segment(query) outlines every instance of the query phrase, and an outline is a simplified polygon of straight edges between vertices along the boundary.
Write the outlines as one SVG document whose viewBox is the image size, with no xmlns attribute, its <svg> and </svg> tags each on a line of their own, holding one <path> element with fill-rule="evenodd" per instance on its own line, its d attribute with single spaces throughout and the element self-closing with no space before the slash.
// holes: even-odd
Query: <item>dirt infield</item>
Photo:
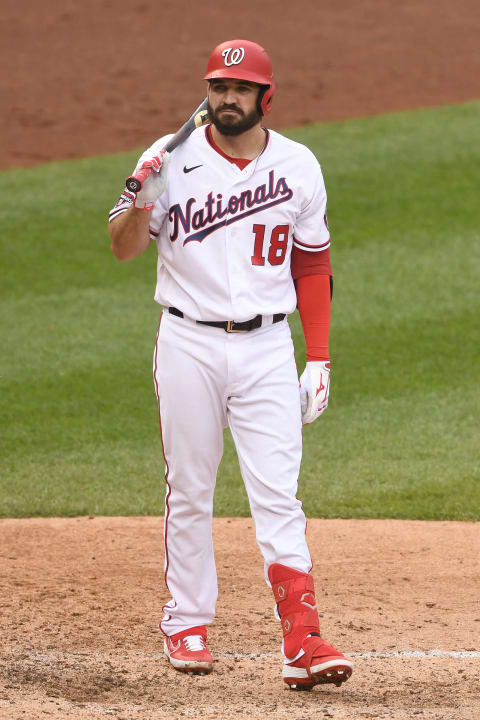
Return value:
<svg viewBox="0 0 480 720">
<path fill-rule="evenodd" d="M 480 689 L 479 524 L 376 521 L 310 520 L 308 530 L 323 631 L 327 638 L 351 656 L 355 663 L 354 676 L 341 688 L 323 687 L 306 694 L 289 691 L 281 681 L 280 626 L 273 616 L 273 598 L 263 579 L 263 565 L 256 543 L 251 519 L 215 519 L 214 534 L 220 590 L 216 620 L 209 630 L 209 643 L 216 662 L 214 673 L 205 677 L 187 677 L 171 668 L 162 655 L 162 637 L 157 625 L 166 596 L 161 576 L 161 518 L 80 518 L 76 519 L 1 520 L 2 647 L 0 658 L 0 717 L 4 720 L 45 717 L 82 719 L 109 716 L 125 720 L 175 720 L 180 717 L 201 718 L 290 719 L 317 717 L 339 720 L 367 718 L 450 720 L 476 720 L 480 715 Z"/>
<path fill-rule="evenodd" d="M 232 37 L 247 37 L 266 46 L 273 59 L 278 88 L 268 126 L 278 128 L 304 123 L 470 100 L 479 97 L 480 55 L 477 48 L 480 34 L 480 8 L 478 0 L 344 0 L 327 3 L 311 0 L 296 3 L 273 0 L 194 4 L 188 0 L 167 0 L 149 3 L 144 0 L 67 0 L 39 3 L 34 0 L 3 0 L 0 28 L 0 123 L 0 168 L 31 165 L 54 159 L 109 153 L 148 145 L 161 134 L 175 130 L 198 104 L 206 91 L 201 80 L 209 53 L 217 43 Z"/>
</svg>

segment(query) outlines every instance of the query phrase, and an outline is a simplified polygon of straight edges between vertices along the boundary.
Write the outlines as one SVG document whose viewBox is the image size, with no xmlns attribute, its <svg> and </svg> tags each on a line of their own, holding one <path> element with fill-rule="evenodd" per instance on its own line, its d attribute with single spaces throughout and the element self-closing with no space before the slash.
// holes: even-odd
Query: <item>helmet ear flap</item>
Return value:
<svg viewBox="0 0 480 720">
<path fill-rule="evenodd" d="M 269 86 L 265 85 L 261 85 L 259 89 L 259 91 L 257 101 L 257 111 L 262 117 L 265 113 L 262 104 L 264 98 L 267 90 Z"/>
<path fill-rule="evenodd" d="M 257 109 L 259 114 L 263 116 L 267 115 L 270 112 L 272 104 L 275 85 L 272 82 L 272 85 L 261 85 L 260 88 L 257 101 Z"/>
<path fill-rule="evenodd" d="M 270 111 L 272 106 L 274 93 L 275 93 L 275 81 L 273 77 L 270 85 L 262 85 L 259 93 L 258 100 L 259 112 L 263 115 L 267 115 Z"/>
</svg>

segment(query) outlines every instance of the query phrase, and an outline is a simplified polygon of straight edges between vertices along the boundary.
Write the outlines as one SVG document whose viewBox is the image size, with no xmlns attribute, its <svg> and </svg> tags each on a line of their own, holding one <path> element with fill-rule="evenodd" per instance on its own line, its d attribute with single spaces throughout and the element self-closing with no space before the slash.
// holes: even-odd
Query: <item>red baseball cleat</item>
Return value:
<svg viewBox="0 0 480 720">
<path fill-rule="evenodd" d="M 183 672 L 199 674 L 205 674 L 210 673 L 213 669 L 213 659 L 206 645 L 206 629 L 203 625 L 189 629 L 168 637 L 164 641 L 164 653 L 174 667 L 178 670 Z"/>
<path fill-rule="evenodd" d="M 292 690 L 311 690 L 316 684 L 333 683 L 338 687 L 350 677 L 353 671 L 353 663 L 342 654 L 325 641 L 318 635 L 312 635 L 303 642 L 302 646 L 305 652 L 299 659 L 291 663 L 284 662 L 282 673 L 284 682 L 288 684 Z"/>
</svg>

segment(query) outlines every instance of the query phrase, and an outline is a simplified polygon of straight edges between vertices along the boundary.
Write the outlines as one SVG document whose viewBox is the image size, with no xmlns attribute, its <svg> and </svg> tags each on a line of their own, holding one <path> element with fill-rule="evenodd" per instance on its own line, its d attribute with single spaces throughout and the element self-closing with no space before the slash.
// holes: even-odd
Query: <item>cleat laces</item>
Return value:
<svg viewBox="0 0 480 720">
<path fill-rule="evenodd" d="M 206 649 L 206 644 L 203 636 L 199 635 L 191 635 L 184 637 L 184 640 L 187 650 L 191 652 L 201 651 Z"/>
</svg>

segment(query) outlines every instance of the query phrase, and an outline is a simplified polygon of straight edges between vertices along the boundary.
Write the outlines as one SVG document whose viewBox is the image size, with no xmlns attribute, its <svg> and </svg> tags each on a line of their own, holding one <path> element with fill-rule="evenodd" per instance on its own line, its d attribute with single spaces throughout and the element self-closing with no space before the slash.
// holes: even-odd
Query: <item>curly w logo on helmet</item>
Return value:
<svg viewBox="0 0 480 720">
<path fill-rule="evenodd" d="M 237 65 L 241 63 L 245 55 L 245 51 L 243 47 L 232 49 L 234 48 L 227 48 L 223 50 L 222 55 L 224 58 L 224 64 L 227 66 Z"/>
</svg>

